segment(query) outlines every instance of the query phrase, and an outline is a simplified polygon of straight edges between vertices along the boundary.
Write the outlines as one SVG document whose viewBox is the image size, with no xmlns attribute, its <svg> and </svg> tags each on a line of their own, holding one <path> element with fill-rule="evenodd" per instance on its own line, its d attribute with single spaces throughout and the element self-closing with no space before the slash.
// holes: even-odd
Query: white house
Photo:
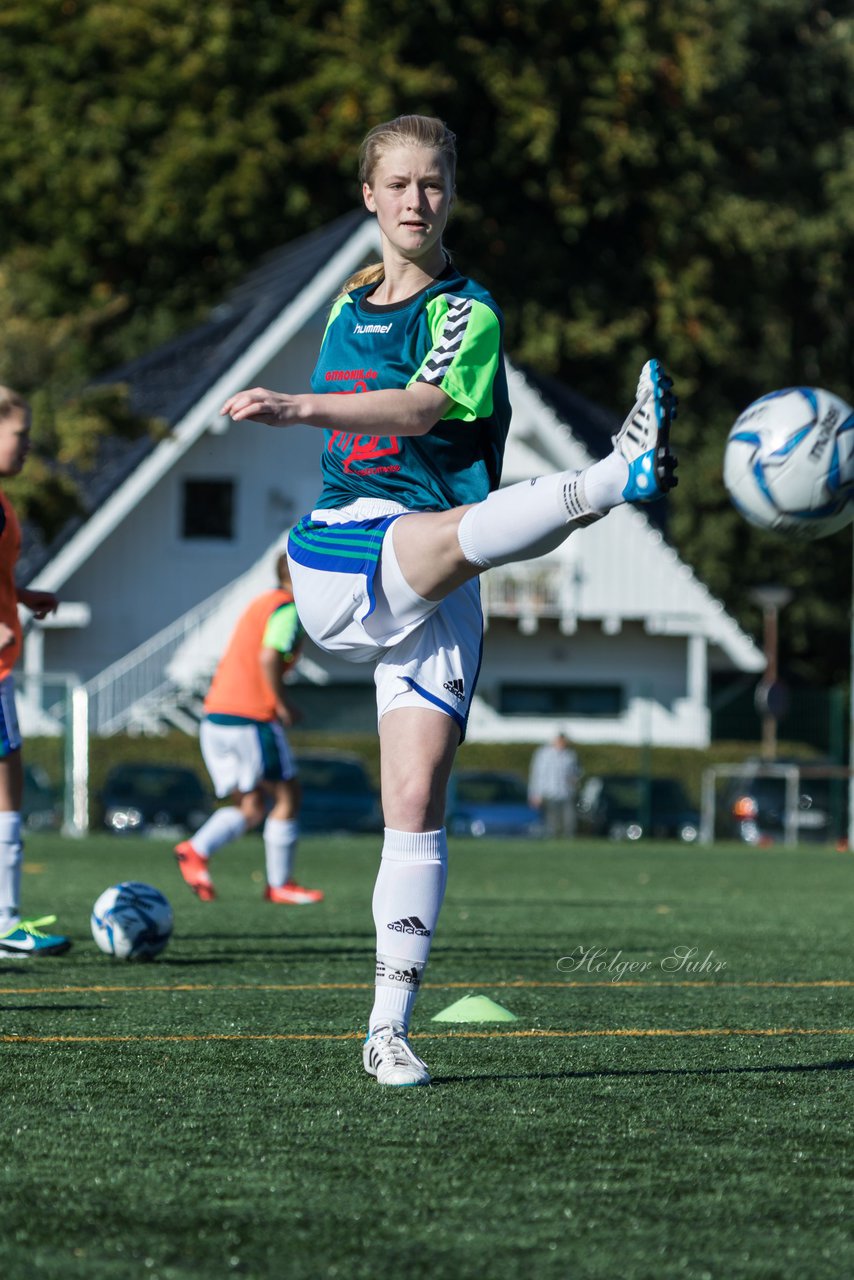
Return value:
<svg viewBox="0 0 854 1280">
<path fill-rule="evenodd" d="M 135 407 L 170 424 L 169 436 L 120 448 L 92 482 L 88 516 L 66 529 L 51 547 L 31 547 L 21 566 L 24 582 L 59 592 L 64 604 L 54 622 L 28 627 L 24 672 L 73 672 L 89 689 L 95 731 L 155 728 L 166 720 L 194 730 L 199 698 L 242 603 L 271 583 L 273 558 L 293 520 L 311 507 L 318 491 L 319 432 L 230 423 L 218 410 L 228 393 L 255 384 L 300 388 L 307 386 L 330 301 L 349 272 L 379 253 L 375 222 L 358 212 L 267 257 L 202 325 L 115 373 L 110 380 L 128 383 Z M 656 509 L 620 508 L 543 559 L 490 572 L 481 580 L 488 630 L 479 693 L 469 726 L 471 739 L 533 741 L 561 724 L 580 742 L 704 746 L 709 740 L 708 682 L 711 671 L 760 672 L 764 656 L 670 546 L 656 523 Z M 508 368 L 513 413 L 503 482 L 584 464 L 606 453 L 615 424 L 610 416 L 563 386 Z M 366 729 L 373 723 L 371 669 L 330 659 L 309 646 L 297 674 L 309 724 Z"/>
</svg>

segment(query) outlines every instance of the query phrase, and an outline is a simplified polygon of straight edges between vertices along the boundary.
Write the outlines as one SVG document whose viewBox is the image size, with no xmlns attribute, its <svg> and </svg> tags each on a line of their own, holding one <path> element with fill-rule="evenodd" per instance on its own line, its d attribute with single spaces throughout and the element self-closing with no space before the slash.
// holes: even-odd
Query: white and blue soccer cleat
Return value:
<svg viewBox="0 0 854 1280">
<path fill-rule="evenodd" d="M 42 926 L 54 924 L 56 916 L 47 916 L 36 920 L 21 921 L 0 936 L 0 959 L 14 959 L 63 954 L 71 947 L 71 940 L 63 935 L 46 934 L 41 931 Z"/>
<path fill-rule="evenodd" d="M 617 435 L 613 439 L 614 448 L 622 455 L 628 466 L 628 478 L 622 492 L 623 500 L 629 503 L 641 503 L 655 500 L 678 484 L 676 474 L 677 458 L 669 449 L 670 426 L 677 413 L 677 398 L 672 389 L 672 382 L 658 359 L 650 359 L 643 367 L 637 387 L 637 402 Z"/>
<path fill-rule="evenodd" d="M 414 1086 L 431 1084 L 431 1079 L 425 1063 L 413 1052 L 408 1043 L 406 1031 L 402 1024 L 390 1023 L 375 1028 L 364 1041 L 363 1064 L 366 1072 L 376 1077 L 379 1084 L 395 1086 Z"/>
</svg>

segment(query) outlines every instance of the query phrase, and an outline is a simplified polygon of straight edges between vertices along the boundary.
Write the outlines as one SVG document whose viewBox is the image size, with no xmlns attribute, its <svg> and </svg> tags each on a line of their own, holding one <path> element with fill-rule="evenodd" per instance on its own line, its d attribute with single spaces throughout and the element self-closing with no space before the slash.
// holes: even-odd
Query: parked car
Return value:
<svg viewBox="0 0 854 1280">
<path fill-rule="evenodd" d="M 579 831 L 585 834 L 613 839 L 637 840 L 645 836 L 661 839 L 673 838 L 690 844 L 699 838 L 700 816 L 698 809 L 691 804 L 680 781 L 674 778 L 661 777 L 649 779 L 646 795 L 647 782 L 638 775 L 592 775 L 582 781 L 579 796 Z"/>
<path fill-rule="evenodd" d="M 378 791 L 359 757 L 348 753 L 315 751 L 300 753 L 295 757 L 302 789 L 302 803 L 300 826 L 302 832 L 380 833 L 384 827 Z"/>
<path fill-rule="evenodd" d="M 109 773 L 98 797 L 103 809 L 103 825 L 115 834 L 136 834 L 169 835 L 194 831 L 209 815 L 212 809 L 212 800 L 196 772 L 190 768 L 146 763 L 125 763 L 114 767 Z"/>
<path fill-rule="evenodd" d="M 739 775 L 728 780 L 722 789 L 716 819 L 716 834 L 719 838 L 740 840 L 753 845 L 780 843 L 786 838 L 787 779 L 783 772 L 771 777 L 760 772 L 765 762 L 748 761 Z M 808 762 L 779 760 L 776 765 L 794 764 L 800 768 L 791 823 L 796 842 L 835 842 L 847 839 L 847 781 L 843 778 L 811 776 L 810 771 L 822 767 L 814 760 Z"/>
<path fill-rule="evenodd" d="M 470 770 L 459 769 L 454 772 L 450 782 L 446 815 L 446 826 L 449 834 L 460 836 L 513 836 L 540 837 L 545 833 L 541 815 L 528 802 L 526 782 L 518 775 L 510 771 Z"/>
<path fill-rule="evenodd" d="M 24 825 L 31 830 L 46 830 L 57 829 L 61 826 L 63 814 L 61 801 L 57 789 L 51 784 L 47 774 L 39 765 L 23 764 L 23 793 L 21 814 Z"/>
</svg>

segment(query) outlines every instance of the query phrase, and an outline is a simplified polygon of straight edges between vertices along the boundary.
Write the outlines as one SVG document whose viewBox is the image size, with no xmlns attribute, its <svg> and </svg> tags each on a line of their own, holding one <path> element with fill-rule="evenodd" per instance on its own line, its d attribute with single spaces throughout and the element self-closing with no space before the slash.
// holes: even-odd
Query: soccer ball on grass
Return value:
<svg viewBox="0 0 854 1280">
<path fill-rule="evenodd" d="M 734 506 L 748 521 L 762 528 L 781 531 L 803 540 L 825 537 L 848 524 L 854 515 L 854 410 L 840 398 L 821 388 L 795 387 L 770 393 L 749 405 L 731 428 L 724 455 L 723 480 Z"/>
<path fill-rule="evenodd" d="M 99 896 L 93 907 L 90 919 L 92 935 L 99 949 L 107 955 L 126 960 L 151 960 L 163 951 L 171 937 L 173 926 L 173 915 L 169 900 L 153 886 L 138 882 L 123 882 L 107 889 Z"/>
</svg>

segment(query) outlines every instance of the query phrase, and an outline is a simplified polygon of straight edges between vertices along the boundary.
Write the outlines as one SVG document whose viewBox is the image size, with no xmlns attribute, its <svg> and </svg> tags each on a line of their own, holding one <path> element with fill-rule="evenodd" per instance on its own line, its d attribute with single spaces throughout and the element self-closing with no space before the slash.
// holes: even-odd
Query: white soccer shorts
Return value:
<svg viewBox="0 0 854 1280">
<path fill-rule="evenodd" d="M 394 708 L 431 706 L 456 720 L 463 738 L 480 669 L 483 638 L 483 620 L 478 579 L 473 579 L 439 601 L 426 600 L 413 592 L 403 577 L 394 550 L 391 527 L 407 511 L 396 504 L 366 498 L 340 510 L 315 510 L 290 532 L 288 555 L 297 610 L 307 633 L 320 648 L 356 662 L 374 661 L 378 719 Z"/>
<path fill-rule="evenodd" d="M 204 761 L 218 799 L 236 792 L 249 793 L 265 781 L 288 780 L 296 775 L 297 770 L 284 730 L 278 722 L 263 722 L 245 721 L 233 723 L 222 723 L 206 717 L 200 725 L 200 745 Z"/>
</svg>

